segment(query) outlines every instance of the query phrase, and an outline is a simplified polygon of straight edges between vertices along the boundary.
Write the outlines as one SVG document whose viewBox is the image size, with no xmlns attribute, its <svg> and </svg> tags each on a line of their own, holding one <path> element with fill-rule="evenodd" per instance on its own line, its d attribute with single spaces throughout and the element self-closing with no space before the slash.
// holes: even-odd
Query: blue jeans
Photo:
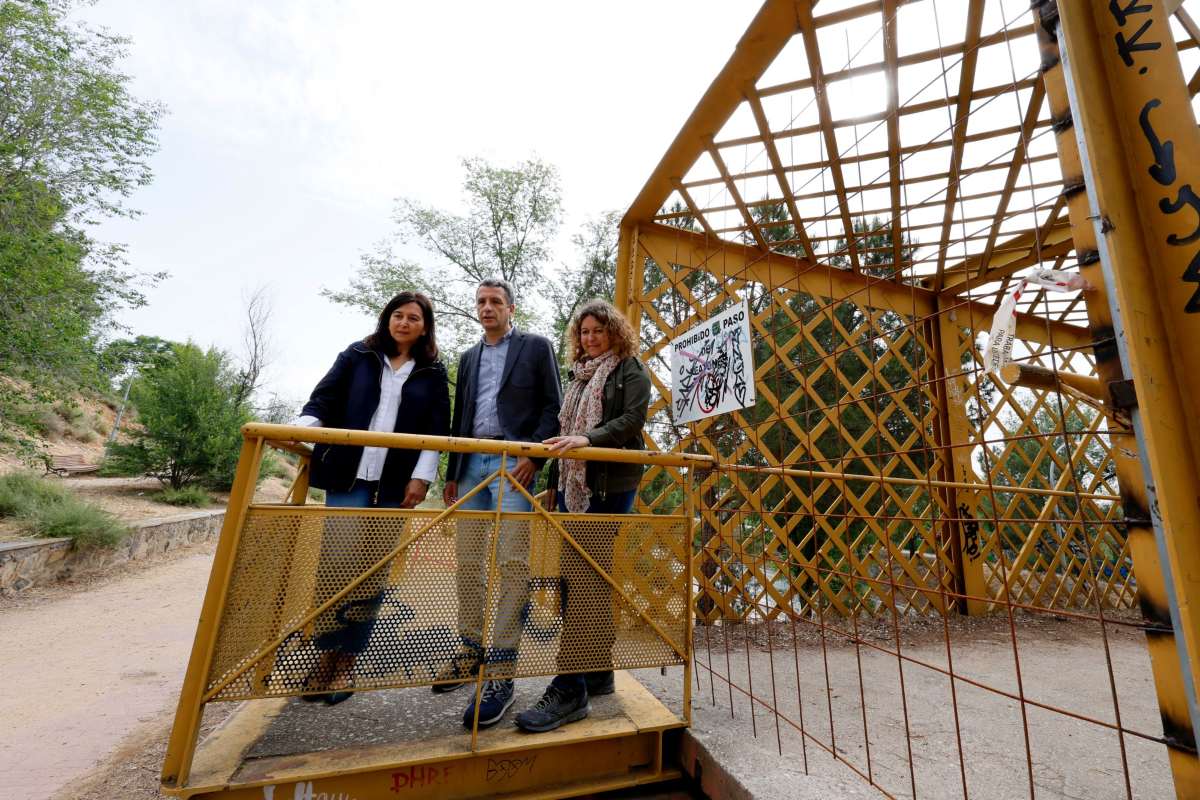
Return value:
<svg viewBox="0 0 1200 800">
<path fill-rule="evenodd" d="M 563 618 L 558 665 L 560 670 L 572 670 L 559 674 L 551 684 L 574 695 L 582 693 L 586 687 L 586 677 L 605 662 L 611 667 L 611 650 L 616 640 L 611 605 L 611 587 L 572 547 L 564 542 L 561 549 L 560 569 L 562 574 Z M 614 544 L 617 533 L 616 524 L 591 524 L 583 526 L 566 523 L 567 531 L 602 570 L 611 574 Z M 632 510 L 636 496 L 636 489 L 623 492 L 609 493 L 603 498 L 593 495 L 586 514 L 627 514 Z M 565 512 L 565 500 L 559 492 L 559 510 Z"/>
<path fill-rule="evenodd" d="M 372 536 L 356 517 L 339 515 L 325 519 L 322 536 L 316 578 L 315 604 L 320 605 L 342 588 L 349 579 L 363 572 L 392 549 L 397 543 L 377 534 Z M 315 623 L 314 644 L 322 651 L 336 651 L 350 655 L 360 653 L 366 648 L 375 625 L 376 616 L 386 588 L 388 569 L 381 568 L 348 594 L 341 602 L 318 617 Z M 340 491 L 326 490 L 326 507 L 353 508 L 399 507 L 399 501 L 374 503 L 377 483 L 357 480 L 350 489 Z"/>
<path fill-rule="evenodd" d="M 370 482 L 362 480 L 357 480 L 349 490 L 343 491 L 327 490 L 326 494 L 325 505 L 329 507 L 400 508 L 400 501 L 376 503 L 372 501 L 375 494 L 377 482 Z"/>
<path fill-rule="evenodd" d="M 499 664 L 498 674 L 510 671 L 516 660 L 522 631 L 521 613 L 528 599 L 529 573 L 529 523 L 524 520 L 503 520 L 497 533 L 496 561 L 499 583 L 494 600 L 496 608 L 489 634 L 492 646 L 489 652 L 483 653 L 485 607 L 487 603 L 487 583 L 492 519 L 465 519 L 459 521 L 456 535 L 458 619 L 459 634 L 465 647 L 478 652 L 488 664 Z M 458 485 L 460 497 L 482 483 L 486 477 L 500 466 L 501 455 L 471 453 L 465 456 L 462 476 Z M 495 511 L 500 492 L 498 476 L 459 508 L 471 511 Z M 530 502 L 506 479 L 500 510 L 506 512 L 530 512 Z M 517 458 L 507 456 L 506 470 L 515 467 Z"/>
</svg>

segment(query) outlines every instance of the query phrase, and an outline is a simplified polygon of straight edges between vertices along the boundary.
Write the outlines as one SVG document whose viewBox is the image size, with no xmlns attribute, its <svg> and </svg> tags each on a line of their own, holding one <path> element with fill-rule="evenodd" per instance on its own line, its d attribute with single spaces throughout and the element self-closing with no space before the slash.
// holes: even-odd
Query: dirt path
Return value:
<svg viewBox="0 0 1200 800">
<path fill-rule="evenodd" d="M 78 587 L 46 590 L 0 604 L 0 675 L 5 676 L 0 708 L 0 796 L 9 800 L 42 800 L 80 785 L 97 764 L 124 743 L 125 748 L 146 737 L 159 738 L 172 712 L 191 644 L 212 557 L 211 545 L 185 552 L 173 559 L 110 577 L 80 591 Z M 131 768 L 146 770 L 146 764 L 130 763 Z"/>
</svg>

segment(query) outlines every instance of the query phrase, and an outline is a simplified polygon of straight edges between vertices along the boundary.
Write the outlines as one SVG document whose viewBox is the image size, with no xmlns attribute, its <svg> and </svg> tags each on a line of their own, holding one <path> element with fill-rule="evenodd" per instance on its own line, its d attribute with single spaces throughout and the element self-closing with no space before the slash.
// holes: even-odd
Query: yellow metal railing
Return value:
<svg viewBox="0 0 1200 800">
<path fill-rule="evenodd" d="M 335 690 L 359 690 L 431 685 L 460 648 L 464 630 L 477 630 L 481 652 L 515 655 L 489 659 L 473 673 L 477 701 L 484 680 L 600 670 L 676 665 L 684 666 L 684 718 L 690 722 L 690 699 L 693 513 L 690 498 L 685 513 L 670 515 L 598 515 L 553 513 L 503 466 L 444 510 L 334 508 L 307 504 L 309 444 L 324 443 L 548 458 L 550 449 L 539 444 L 259 424 L 243 426 L 243 447 L 164 766 L 163 783 L 169 790 L 186 788 L 203 707 L 211 702 L 294 696 Z M 301 456 L 297 477 L 284 504 L 258 504 L 251 502 L 265 444 Z M 566 457 L 687 468 L 712 468 L 707 456 L 580 447 Z M 469 511 L 462 507 L 478 490 L 497 481 L 499 490 L 520 492 L 532 507 L 529 512 Z M 352 668 L 332 683 L 321 667 L 323 655 L 345 646 L 355 654 Z M 472 751 L 476 746 L 477 726 L 470 731 Z"/>
</svg>

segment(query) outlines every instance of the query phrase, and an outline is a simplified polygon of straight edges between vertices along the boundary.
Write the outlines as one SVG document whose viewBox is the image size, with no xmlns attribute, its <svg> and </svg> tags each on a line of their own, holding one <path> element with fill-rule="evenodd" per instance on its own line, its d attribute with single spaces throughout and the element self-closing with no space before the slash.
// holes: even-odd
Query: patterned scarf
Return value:
<svg viewBox="0 0 1200 800">
<path fill-rule="evenodd" d="M 560 435 L 584 435 L 588 431 L 599 426 L 602 419 L 603 389 L 608 378 L 620 361 L 612 350 L 592 359 L 585 357 L 576 362 L 572 369 L 573 379 L 566 391 L 559 415 Z M 586 460 L 565 458 L 560 460 L 559 489 L 563 494 L 568 511 L 572 513 L 585 513 L 589 505 L 591 493 L 586 482 Z"/>
</svg>

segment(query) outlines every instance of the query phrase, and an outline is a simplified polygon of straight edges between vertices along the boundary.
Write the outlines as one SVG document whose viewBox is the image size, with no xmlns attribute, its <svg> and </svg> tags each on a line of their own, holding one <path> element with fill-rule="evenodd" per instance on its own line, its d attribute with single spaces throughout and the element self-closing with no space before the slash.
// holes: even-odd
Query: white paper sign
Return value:
<svg viewBox="0 0 1200 800">
<path fill-rule="evenodd" d="M 671 342 L 672 410 L 675 423 L 685 423 L 752 406 L 756 400 L 748 305 L 743 301 L 730 309 L 692 328 Z"/>
</svg>

